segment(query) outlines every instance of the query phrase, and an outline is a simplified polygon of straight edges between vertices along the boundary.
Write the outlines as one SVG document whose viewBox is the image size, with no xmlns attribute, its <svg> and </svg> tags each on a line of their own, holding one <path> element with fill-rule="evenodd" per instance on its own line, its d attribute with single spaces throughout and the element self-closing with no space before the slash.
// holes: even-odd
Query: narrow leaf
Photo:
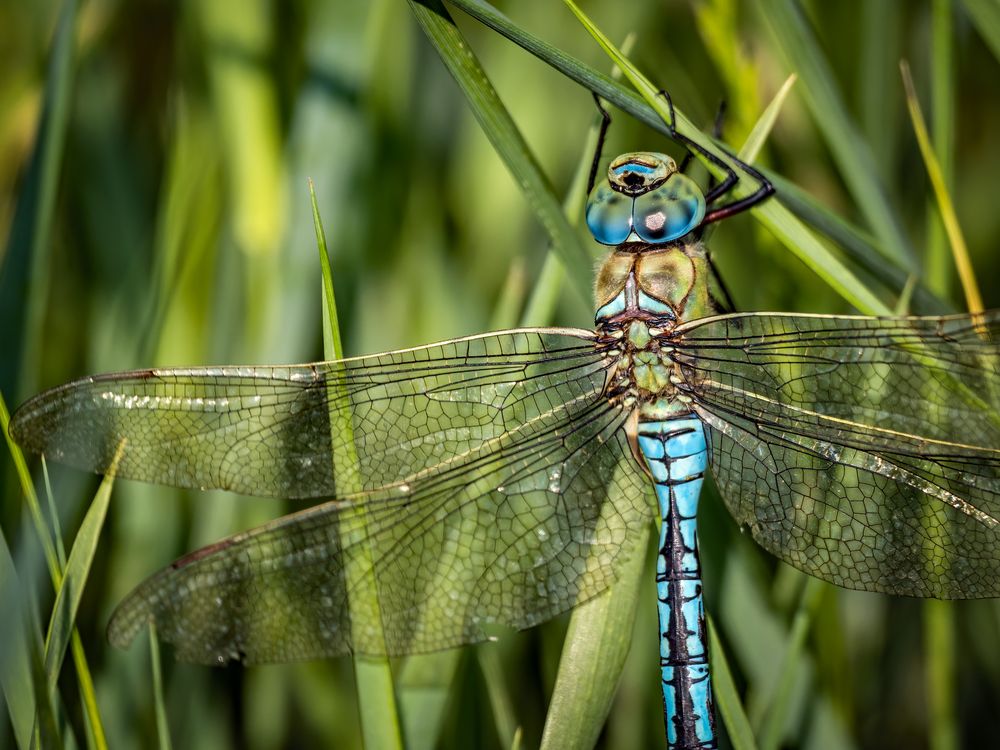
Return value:
<svg viewBox="0 0 1000 750">
<path fill-rule="evenodd" d="M 67 566 L 58 589 L 50 620 L 45 643 L 45 671 L 50 691 L 54 691 L 75 621 L 80 601 L 90 570 L 106 515 L 118 462 L 125 444 L 124 439 L 119 446 L 107 473 L 104 477 L 77 534 L 67 562 Z"/>
<path fill-rule="evenodd" d="M 717 707 L 727 730 L 728 736 L 734 750 L 756 750 L 756 743 L 750 722 L 743 708 L 724 649 L 713 620 L 707 617 L 713 687 Z"/>
<path fill-rule="evenodd" d="M 394 749 L 403 747 L 389 658 L 359 657 L 354 658 L 364 746 L 370 750 Z M 359 621 L 363 618 L 371 626 L 382 622 L 376 582 L 370 572 L 374 570 L 370 549 L 362 548 L 345 560 L 345 574 L 348 584 L 352 620 Z M 314 188 L 310 180 L 310 194 L 322 275 L 324 314 L 323 321 L 325 358 L 330 361 L 342 360 L 343 356 L 329 255 Z M 349 494 L 358 488 L 358 462 L 351 419 L 349 413 L 331 410 L 331 436 L 335 484 L 340 494 Z M 327 387 L 331 389 L 330 404 L 348 396 L 342 390 L 344 380 L 334 367 Z M 364 514 L 364 506 L 346 512 Z"/>
<path fill-rule="evenodd" d="M 544 173 L 500 99 L 479 62 L 439 0 L 409 0 L 410 6 L 419 24 L 464 93 L 477 120 L 527 198 L 533 212 L 545 228 L 554 249 L 558 253 L 578 292 L 589 304 L 593 260 L 564 216 L 560 203 Z"/>
</svg>

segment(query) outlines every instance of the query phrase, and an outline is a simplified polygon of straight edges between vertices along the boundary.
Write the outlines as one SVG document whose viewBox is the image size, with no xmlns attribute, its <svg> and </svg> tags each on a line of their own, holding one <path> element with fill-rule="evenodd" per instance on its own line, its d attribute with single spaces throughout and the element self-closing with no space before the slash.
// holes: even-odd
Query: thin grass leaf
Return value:
<svg viewBox="0 0 1000 750">
<path fill-rule="evenodd" d="M 927 698 L 928 710 L 927 724 L 930 731 L 929 745 L 932 750 L 957 750 L 961 745 L 955 708 L 957 679 L 955 639 L 956 633 L 955 611 L 952 602 L 931 599 L 922 603 L 924 631 L 924 650 L 926 662 L 925 690 Z"/>
<path fill-rule="evenodd" d="M 965 295 L 968 312 L 978 313 L 984 310 L 983 300 L 976 281 L 970 257 L 942 171 L 929 138 L 908 65 L 903 60 L 900 65 L 909 110 L 914 130 L 934 192 L 943 223 L 950 242 L 953 259 Z"/>
<path fill-rule="evenodd" d="M 761 727 L 758 737 L 761 750 L 776 750 L 781 742 L 783 732 L 793 707 L 793 691 L 797 683 L 800 671 L 804 669 L 805 658 L 804 653 L 805 642 L 826 584 L 817 578 L 807 577 L 792 624 L 785 651 L 783 655 L 779 676 L 774 687 L 774 692 L 766 711 L 766 717 Z"/>
<path fill-rule="evenodd" d="M 961 0 L 974 25 L 997 59 L 1000 60 L 1000 6 L 993 0 Z"/>
<path fill-rule="evenodd" d="M 0 618 L 0 680 L 17 747 L 26 750 L 31 746 L 32 730 L 36 714 L 35 691 L 30 660 L 32 641 L 26 632 L 27 622 L 22 604 L 23 590 L 4 535 L 0 528 L 0 599 L 4 607 L 4 616 Z"/>
<path fill-rule="evenodd" d="M 452 649 L 437 653 L 408 657 L 399 671 L 397 682 L 398 703 L 407 750 L 432 750 L 440 745 L 442 729 L 448 705 L 451 700 L 454 677 L 462 657 L 461 649 Z"/>
<path fill-rule="evenodd" d="M 952 0 L 932 0 L 930 69 L 931 81 L 931 133 L 933 149 L 940 165 L 942 175 L 949 192 L 953 191 L 955 87 L 954 83 L 953 14 Z M 929 198 L 926 221 L 927 235 L 923 266 L 926 285 L 939 297 L 948 300 L 954 273 L 954 268 L 945 233 L 932 202 Z"/>
<path fill-rule="evenodd" d="M 880 179 L 889 182 L 895 173 L 898 138 L 899 100 L 895 74 L 895 66 L 900 56 L 900 39 L 901 17 L 905 9 L 905 4 L 890 2 L 864 2 L 857 7 L 858 21 L 858 69 L 863 72 L 858 77 L 858 118 L 860 131 L 869 145 L 873 159 L 871 163 Z"/>
<path fill-rule="evenodd" d="M 630 647 L 643 568 L 646 562 L 645 552 L 652 534 L 650 525 L 642 538 L 636 538 L 634 554 L 622 567 L 617 579 L 608 592 L 577 607 L 573 612 L 560 660 L 559 675 L 548 710 L 540 750 L 585 750 L 593 747 L 599 737 L 612 704 L 624 663 Z"/>
<path fill-rule="evenodd" d="M 125 444 L 122 440 L 79 529 L 70 552 L 52 610 L 45 642 L 45 669 L 49 690 L 54 692 L 69 641 L 73 631 L 81 597 L 88 577 L 106 515 L 118 462 Z"/>
<path fill-rule="evenodd" d="M 389 658 L 359 657 L 354 658 L 362 732 L 365 747 L 371 750 L 394 749 L 403 747 Z M 382 623 L 376 583 L 369 571 L 374 570 L 370 550 L 365 549 L 345 562 L 345 577 L 350 592 L 351 620 L 362 621 L 374 626 Z M 310 195 L 322 276 L 324 313 L 323 322 L 325 358 L 330 361 L 341 360 L 343 356 L 331 269 L 325 236 L 314 189 L 310 181 Z M 360 484 L 358 477 L 358 458 L 354 447 L 353 428 L 349 414 L 332 411 L 331 424 L 335 485 L 344 495 L 356 491 Z M 336 403 L 338 398 L 347 398 L 346 392 L 336 393 L 344 379 L 337 377 L 335 367 L 328 386 L 332 391 L 330 403 Z M 363 506 L 351 511 L 361 514 L 365 512 Z"/>
<path fill-rule="evenodd" d="M 515 710 L 513 697 L 507 686 L 500 652 L 494 644 L 485 644 L 475 649 L 480 666 L 497 732 L 497 737 L 501 747 L 510 747 L 514 745 L 520 728 Z"/>
<path fill-rule="evenodd" d="M 914 256 L 898 219 L 887 200 L 886 195 L 875 174 L 869 167 L 873 158 L 869 148 L 856 129 L 839 94 L 831 69 L 799 8 L 789 0 L 765 0 L 758 7 L 772 38 L 790 66 L 801 76 L 803 84 L 800 90 L 839 167 L 840 174 L 851 192 L 859 209 L 867 219 L 875 235 L 892 260 L 908 269 L 912 269 Z"/>
<path fill-rule="evenodd" d="M 713 690 L 719 712 L 725 725 L 730 742 L 735 750 L 756 750 L 757 746 L 751 725 L 742 705 L 723 646 L 712 618 L 707 616 L 708 634 L 711 657 Z"/>
<path fill-rule="evenodd" d="M 59 556 L 49 530 L 44 521 L 36 493 L 23 454 L 11 437 L 9 431 L 10 415 L 3 396 L 0 392 L 0 429 L 6 440 L 39 541 L 43 549 L 51 580 L 56 591 L 62 587 L 63 570 L 59 563 Z M 102 750 L 107 747 L 106 735 L 98 706 L 92 676 L 78 631 L 73 627 L 71 638 L 71 645 L 81 699 L 87 724 L 89 745 Z"/>
<path fill-rule="evenodd" d="M 833 256 L 825 246 L 778 201 L 770 200 L 750 210 L 766 228 L 833 289 L 858 309 L 868 314 L 879 315 L 890 315 L 889 308 L 867 289 L 861 281 Z M 584 26 L 616 64 L 622 68 L 625 74 L 647 102 L 666 123 L 670 113 L 658 90 L 613 44 L 571 0 L 564 0 Z M 699 131 L 675 108 L 676 130 L 728 162 L 732 158 Z M 708 168 L 719 169 L 709 163 Z"/>
<path fill-rule="evenodd" d="M 149 624 L 149 640 L 154 699 L 154 709 L 156 721 L 158 744 L 160 750 L 171 750 L 172 746 L 162 684 L 162 670 L 159 643 L 156 629 L 155 621 L 151 620 Z"/>
<path fill-rule="evenodd" d="M 77 0 L 64 0 L 51 48 L 44 92 L 44 102 L 23 187 L 20 192 L 0 275 L 0 339 L 0 390 L 17 395 L 35 392 L 42 340 L 41 330 L 48 299 L 49 270 L 51 261 L 53 217 L 69 117 L 75 65 L 75 36 L 79 4 Z"/>
<path fill-rule="evenodd" d="M 756 159 L 768 138 L 787 97 L 798 77 L 793 73 L 784 82 L 753 126 L 738 154 L 741 159 L 752 163 Z"/>
<path fill-rule="evenodd" d="M 567 220 L 548 180 L 469 46 L 439 0 L 409 0 L 410 6 L 419 24 L 464 93 L 476 119 L 524 193 L 534 214 L 545 228 L 554 249 L 560 255 L 577 291 L 589 303 L 590 299 L 592 258 Z"/>
</svg>

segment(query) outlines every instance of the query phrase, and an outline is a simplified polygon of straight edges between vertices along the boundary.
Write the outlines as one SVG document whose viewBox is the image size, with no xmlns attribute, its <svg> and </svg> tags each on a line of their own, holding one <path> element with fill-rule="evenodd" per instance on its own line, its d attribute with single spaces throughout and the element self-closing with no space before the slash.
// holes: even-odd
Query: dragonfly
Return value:
<svg viewBox="0 0 1000 750">
<path fill-rule="evenodd" d="M 765 550 L 801 571 L 846 588 L 940 599 L 1000 597 L 1000 311 L 938 317 L 883 317 L 727 311 L 714 299 L 711 262 L 701 236 L 707 226 L 765 201 L 775 190 L 759 171 L 731 154 L 726 160 L 675 131 L 674 139 L 719 167 L 725 177 L 705 192 L 667 155 L 645 151 L 617 156 L 597 185 L 592 169 L 585 220 L 596 240 L 609 248 L 596 278 L 594 328 L 524 328 L 486 333 L 403 350 L 307 365 L 151 369 L 87 377 L 36 395 L 15 414 L 10 431 L 23 447 L 80 468 L 106 473 L 115 459 L 117 476 L 181 487 L 323 502 L 188 554 L 138 585 L 113 613 L 108 630 L 111 643 L 124 647 L 150 622 L 183 660 L 208 664 L 284 662 L 351 654 L 398 655 L 425 653 L 485 640 L 495 625 L 526 629 L 608 591 L 652 524 L 659 524 L 656 583 L 664 721 L 669 748 L 717 748 L 696 523 L 701 485 L 710 470 L 731 515 Z M 363 604 L 365 587 L 374 592 L 374 605 Z"/>
</svg>

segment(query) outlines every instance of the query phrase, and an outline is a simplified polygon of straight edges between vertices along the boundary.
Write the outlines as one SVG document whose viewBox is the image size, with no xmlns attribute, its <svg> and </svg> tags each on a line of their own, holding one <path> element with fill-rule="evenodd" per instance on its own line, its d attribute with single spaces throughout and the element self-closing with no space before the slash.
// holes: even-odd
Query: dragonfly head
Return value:
<svg viewBox="0 0 1000 750">
<path fill-rule="evenodd" d="M 607 181 L 597 185 L 589 197 L 586 212 L 587 224 L 596 240 L 605 245 L 618 245 L 628 242 L 662 244 L 678 240 L 698 227 L 704 217 L 706 208 L 704 196 L 697 184 L 679 171 L 676 162 L 668 155 L 652 152 L 633 152 L 618 156 L 609 164 Z"/>
</svg>

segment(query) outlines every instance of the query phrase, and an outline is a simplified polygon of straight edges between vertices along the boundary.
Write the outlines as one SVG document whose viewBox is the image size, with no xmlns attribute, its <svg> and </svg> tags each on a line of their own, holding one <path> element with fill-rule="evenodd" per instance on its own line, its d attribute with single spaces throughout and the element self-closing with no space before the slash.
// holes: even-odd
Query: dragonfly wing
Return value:
<svg viewBox="0 0 1000 750">
<path fill-rule="evenodd" d="M 295 661 L 346 653 L 401 655 L 431 651 L 486 639 L 494 623 L 521 629 L 539 623 L 607 589 L 620 565 L 636 551 L 637 532 L 655 517 L 650 490 L 635 467 L 620 429 L 625 415 L 594 392 L 563 403 L 557 391 L 541 391 L 535 399 L 550 400 L 532 420 L 509 424 L 510 430 L 457 462 L 424 473 L 405 486 L 377 490 L 358 502 L 330 502 L 223 541 L 183 558 L 141 584 L 117 609 L 108 628 L 111 641 L 124 647 L 147 621 L 155 621 L 159 635 L 176 646 L 179 659 L 220 664 L 235 659 L 251 663 Z"/>
<path fill-rule="evenodd" d="M 149 370 L 88 377 L 42 393 L 25 404 L 14 416 L 10 432 L 23 447 L 77 467 L 104 473 L 123 438 L 125 442 L 117 476 L 197 489 L 221 488 L 251 495 L 300 498 L 343 497 L 347 491 L 369 491 L 406 480 L 450 456 L 463 455 L 504 432 L 523 404 L 529 411 L 539 393 L 569 397 L 604 385 L 604 364 L 590 332 L 567 329 L 523 329 L 458 339 L 433 345 L 327 363 L 277 367 L 216 367 Z M 337 488 L 331 456 L 357 454 L 352 488 Z M 352 425 L 353 441 L 346 447 L 343 431 L 331 430 L 331 420 Z"/>
<path fill-rule="evenodd" d="M 772 314 L 739 314 L 695 321 L 679 329 L 673 344 L 696 408 L 710 427 L 713 475 L 732 514 L 766 549 L 797 568 L 844 587 L 905 595 L 959 598 L 1000 597 L 1000 313 L 994 311 L 975 316 L 888 319 Z"/>
</svg>

